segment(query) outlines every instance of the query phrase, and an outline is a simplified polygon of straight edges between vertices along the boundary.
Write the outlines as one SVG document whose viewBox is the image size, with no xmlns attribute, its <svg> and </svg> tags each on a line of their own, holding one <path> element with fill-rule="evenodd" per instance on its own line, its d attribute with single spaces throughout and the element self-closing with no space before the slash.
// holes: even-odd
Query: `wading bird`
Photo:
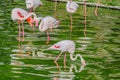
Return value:
<svg viewBox="0 0 120 80">
<path fill-rule="evenodd" d="M 70 24 L 71 22 L 70 28 L 71 33 L 72 31 L 72 13 L 75 13 L 77 9 L 79 6 L 77 3 L 71 0 L 69 0 L 66 5 L 66 9 L 69 14 L 70 12 Z"/>
<path fill-rule="evenodd" d="M 12 8 L 11 16 L 12 20 L 18 22 L 19 33 L 18 37 L 19 36 L 18 40 L 20 41 L 20 37 L 22 33 L 23 39 L 24 41 L 24 25 L 23 24 L 26 19 L 27 21 L 32 28 L 33 26 L 34 21 L 37 23 L 40 19 L 39 17 L 38 19 L 35 13 L 29 13 L 25 10 L 20 8 L 14 8 L 13 10 Z M 20 24 L 22 24 L 22 32 L 21 29 Z M 32 16 L 33 14 L 34 18 L 33 20 Z"/>
<path fill-rule="evenodd" d="M 66 68 L 66 54 L 68 51 L 70 54 L 70 59 L 74 61 L 79 57 L 80 57 L 82 65 L 83 66 L 87 65 L 86 64 L 85 61 L 81 55 L 79 54 L 77 54 L 74 58 L 73 55 L 75 51 L 75 43 L 73 41 L 69 40 L 64 40 L 62 41 L 61 41 L 53 45 L 49 48 L 47 49 L 52 50 L 57 50 L 61 51 L 59 55 L 56 57 L 55 61 L 54 61 L 58 68 L 58 66 L 57 61 L 62 54 L 63 53 L 65 53 L 64 56 L 64 68 Z"/>
<path fill-rule="evenodd" d="M 48 32 L 49 28 L 51 31 L 51 33 L 53 28 L 57 28 L 58 27 L 60 22 L 54 18 L 50 16 L 46 16 L 48 17 L 44 17 L 41 21 L 40 25 L 39 26 L 39 31 L 43 32 L 46 31 L 47 33 L 47 45 L 49 43 L 50 39 L 50 37 Z"/>
<path fill-rule="evenodd" d="M 35 12 L 36 8 L 43 5 L 41 1 L 39 0 L 26 0 L 26 6 L 29 10 L 31 13 L 31 11 Z"/>
</svg>

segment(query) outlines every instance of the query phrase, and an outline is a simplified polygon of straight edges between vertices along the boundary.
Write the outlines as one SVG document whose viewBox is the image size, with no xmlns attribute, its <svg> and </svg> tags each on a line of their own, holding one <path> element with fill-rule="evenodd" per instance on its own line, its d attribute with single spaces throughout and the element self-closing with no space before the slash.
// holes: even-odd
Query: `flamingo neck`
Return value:
<svg viewBox="0 0 120 80">
<path fill-rule="evenodd" d="M 37 28 L 38 26 L 38 22 L 39 24 L 40 20 L 42 20 L 42 17 L 39 17 L 35 19 L 36 23 Z"/>
<path fill-rule="evenodd" d="M 44 20 L 42 20 L 39 26 L 39 31 L 43 31 L 44 24 Z"/>
<path fill-rule="evenodd" d="M 72 10 L 71 6 L 72 0 L 71 0 L 68 2 L 68 6 L 70 10 L 71 9 Z"/>
<path fill-rule="evenodd" d="M 80 54 L 78 54 L 74 57 L 73 58 L 73 53 L 70 53 L 70 59 L 74 61 L 79 57 L 80 57 L 82 65 L 83 64 L 85 64 L 85 60 L 83 58 Z"/>
</svg>

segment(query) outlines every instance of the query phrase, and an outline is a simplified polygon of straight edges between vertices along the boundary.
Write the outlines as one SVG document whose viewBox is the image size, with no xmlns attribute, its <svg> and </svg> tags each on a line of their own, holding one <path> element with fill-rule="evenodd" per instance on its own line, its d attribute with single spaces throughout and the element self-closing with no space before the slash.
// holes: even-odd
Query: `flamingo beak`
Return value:
<svg viewBox="0 0 120 80">
<path fill-rule="evenodd" d="M 48 50 L 51 50 L 51 47 L 49 47 Z"/>
<path fill-rule="evenodd" d="M 47 49 L 49 50 L 53 50 L 53 46 L 52 46 Z"/>
</svg>

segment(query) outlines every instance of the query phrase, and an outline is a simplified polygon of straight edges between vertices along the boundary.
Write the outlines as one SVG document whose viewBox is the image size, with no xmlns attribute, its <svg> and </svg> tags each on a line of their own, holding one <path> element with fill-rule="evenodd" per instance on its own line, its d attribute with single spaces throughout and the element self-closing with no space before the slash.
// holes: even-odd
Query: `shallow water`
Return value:
<svg viewBox="0 0 120 80">
<path fill-rule="evenodd" d="M 0 80 L 82 80 L 119 80 L 120 78 L 119 68 L 120 56 L 119 54 L 120 50 L 120 40 L 119 42 L 120 36 L 120 27 L 119 29 L 120 23 L 120 11 L 107 9 L 103 9 L 99 8 L 98 11 L 98 16 L 94 16 L 94 9 L 96 8 L 88 7 L 87 8 L 87 32 L 86 30 L 87 37 L 85 38 L 83 33 L 84 27 L 84 8 L 81 4 L 78 10 L 74 15 L 73 13 L 73 31 L 71 37 L 70 36 L 70 21 L 69 14 L 66 12 L 65 7 L 65 3 L 58 3 L 57 10 L 57 17 L 60 21 L 60 27 L 56 29 L 53 29 L 53 32 L 50 32 L 51 40 L 49 45 L 46 44 L 46 33 L 44 32 L 39 32 L 37 28 L 35 34 L 33 34 L 33 30 L 29 27 L 27 23 L 25 23 L 25 41 L 23 42 L 19 42 L 17 41 L 18 33 L 17 23 L 12 21 L 10 16 L 12 8 L 17 7 L 24 8 L 25 10 L 25 6 L 24 1 L 18 0 L 1 0 L 0 11 L 0 43 L 1 41 L 0 48 Z M 73 54 L 81 54 L 86 61 L 87 65 L 85 66 L 84 70 L 80 71 L 81 64 L 79 59 L 75 61 L 76 62 L 70 60 L 69 55 L 68 53 L 67 55 L 67 67 L 68 68 L 64 69 L 63 62 L 63 56 L 58 60 L 58 64 L 59 64 L 61 70 L 57 69 L 55 63 L 54 65 L 54 60 L 59 53 L 59 51 L 51 51 L 47 49 L 53 44 L 57 42 L 66 39 L 70 39 L 76 42 L 76 52 Z M 49 15 L 54 17 L 54 3 L 52 2 L 47 1 L 43 1 L 44 6 L 37 8 L 36 13 L 39 17 L 40 16 L 44 17 Z"/>
</svg>

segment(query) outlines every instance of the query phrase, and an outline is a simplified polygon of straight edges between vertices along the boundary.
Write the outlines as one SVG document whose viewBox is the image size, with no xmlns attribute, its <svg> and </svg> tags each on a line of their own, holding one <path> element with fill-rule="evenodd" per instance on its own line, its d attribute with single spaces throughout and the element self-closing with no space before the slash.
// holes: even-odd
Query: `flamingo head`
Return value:
<svg viewBox="0 0 120 80">
<path fill-rule="evenodd" d="M 30 0 L 26 0 L 26 7 L 29 9 L 33 7 L 33 2 Z"/>
<path fill-rule="evenodd" d="M 60 50 L 61 47 L 59 45 L 55 44 L 47 49 L 52 50 Z"/>
<path fill-rule="evenodd" d="M 38 23 L 42 20 L 42 17 L 37 17 L 39 18 L 34 18 L 35 24 L 36 22 L 36 27 L 38 27 Z"/>
<path fill-rule="evenodd" d="M 59 26 L 60 25 L 60 21 L 58 20 L 56 20 L 54 25 L 55 27 L 55 28 Z"/>
<path fill-rule="evenodd" d="M 31 27 L 33 27 L 34 21 L 35 20 L 31 17 L 27 18 L 27 21 Z"/>
</svg>

